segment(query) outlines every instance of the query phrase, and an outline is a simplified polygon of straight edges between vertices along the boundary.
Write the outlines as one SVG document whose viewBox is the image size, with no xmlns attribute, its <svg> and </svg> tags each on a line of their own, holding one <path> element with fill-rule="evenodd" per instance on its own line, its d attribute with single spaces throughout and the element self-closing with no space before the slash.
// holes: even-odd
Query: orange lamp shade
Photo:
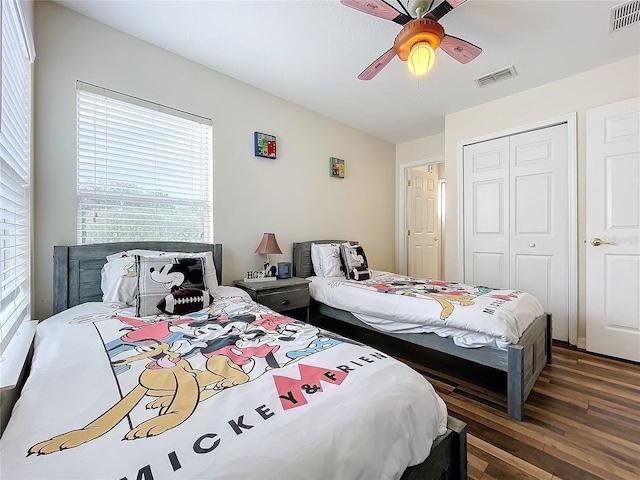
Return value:
<svg viewBox="0 0 640 480">
<path fill-rule="evenodd" d="M 278 244 L 274 233 L 264 233 L 261 241 L 254 253 L 259 254 L 267 255 L 272 254 L 283 254 Z"/>
</svg>

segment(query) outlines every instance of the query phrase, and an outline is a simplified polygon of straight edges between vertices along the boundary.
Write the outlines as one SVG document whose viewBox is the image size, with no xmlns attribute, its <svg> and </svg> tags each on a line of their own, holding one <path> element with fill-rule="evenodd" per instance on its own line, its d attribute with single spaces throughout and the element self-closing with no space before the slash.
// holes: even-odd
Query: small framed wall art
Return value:
<svg viewBox="0 0 640 480">
<path fill-rule="evenodd" d="M 337 178 L 344 178 L 345 170 L 345 161 L 334 157 L 330 157 L 330 176 Z"/>
<path fill-rule="evenodd" d="M 276 159 L 276 138 L 275 136 L 259 132 L 254 132 L 254 155 L 259 157 L 263 157 L 272 159 Z"/>
</svg>

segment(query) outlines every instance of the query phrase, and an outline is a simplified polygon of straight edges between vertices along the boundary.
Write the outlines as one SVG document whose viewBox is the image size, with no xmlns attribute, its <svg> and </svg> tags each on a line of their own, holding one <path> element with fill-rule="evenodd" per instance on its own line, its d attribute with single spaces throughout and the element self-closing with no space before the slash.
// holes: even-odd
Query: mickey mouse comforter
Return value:
<svg viewBox="0 0 640 480">
<path fill-rule="evenodd" d="M 452 337 L 455 345 L 471 348 L 487 346 L 505 350 L 509 345 L 517 343 L 521 335 L 534 320 L 545 312 L 543 307 L 533 295 L 522 291 L 500 289 L 483 286 L 473 286 L 450 282 L 413 278 L 382 271 L 372 271 L 371 278 L 363 281 L 347 280 L 343 277 L 308 277 L 312 282 L 309 287 L 312 298 L 327 305 L 350 312 L 364 323 L 382 331 L 398 333 L 434 333 L 443 337 Z"/>
<path fill-rule="evenodd" d="M 0 444 L 1 479 L 187 479 L 398 478 L 407 467 L 424 461 L 436 436 L 446 431 L 446 407 L 431 385 L 412 369 L 374 349 L 276 313 L 239 295 L 217 297 L 209 309 L 183 316 L 132 317 L 130 312 L 98 303 L 82 304 L 52 317 L 38 326 L 32 369 Z"/>
</svg>

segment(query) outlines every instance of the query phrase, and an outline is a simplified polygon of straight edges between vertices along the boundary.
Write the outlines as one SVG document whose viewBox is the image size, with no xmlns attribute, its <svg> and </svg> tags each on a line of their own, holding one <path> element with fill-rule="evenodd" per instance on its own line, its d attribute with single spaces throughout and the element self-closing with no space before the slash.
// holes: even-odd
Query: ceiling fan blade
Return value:
<svg viewBox="0 0 640 480">
<path fill-rule="evenodd" d="M 407 9 L 407 8 L 401 0 L 398 0 L 397 2 L 400 7 L 402 8 L 402 13 L 403 11 L 406 15 L 411 16 L 411 15 Z M 434 0 L 431 0 L 431 2 L 432 4 Z M 406 3 L 408 3 L 407 1 Z M 395 6 L 394 8 L 396 8 Z"/>
<path fill-rule="evenodd" d="M 340 3 L 346 6 L 368 14 L 392 21 L 401 25 L 403 25 L 413 19 L 409 16 L 400 12 L 389 4 L 383 0 L 340 0 Z"/>
<path fill-rule="evenodd" d="M 476 58 L 482 51 L 482 49 L 466 41 L 456 37 L 448 35 L 445 35 L 439 46 L 449 55 L 461 63 L 465 64 Z"/>
<path fill-rule="evenodd" d="M 437 21 L 452 10 L 467 0 L 445 0 L 433 9 L 424 13 L 422 16 L 424 18 L 429 18 L 433 19 Z"/>
<path fill-rule="evenodd" d="M 358 79 L 363 80 L 370 80 L 374 78 L 393 58 L 396 55 L 393 47 L 386 52 L 377 59 L 362 72 L 358 77 Z"/>
</svg>

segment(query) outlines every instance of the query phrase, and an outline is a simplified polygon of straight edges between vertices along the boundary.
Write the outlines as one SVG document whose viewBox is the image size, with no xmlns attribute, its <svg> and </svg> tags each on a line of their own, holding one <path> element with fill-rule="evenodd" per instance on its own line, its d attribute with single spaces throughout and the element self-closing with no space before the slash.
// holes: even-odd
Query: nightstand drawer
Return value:
<svg viewBox="0 0 640 480">
<path fill-rule="evenodd" d="M 296 277 L 292 277 L 287 279 L 280 279 L 268 281 L 262 281 L 252 282 L 240 280 L 235 280 L 233 285 L 246 291 L 254 301 L 267 307 L 277 312 L 290 312 L 292 317 L 297 318 L 297 313 L 293 310 L 300 310 L 304 309 L 304 316 L 299 319 L 309 322 L 309 316 L 310 297 L 309 292 L 309 280 Z"/>
<path fill-rule="evenodd" d="M 257 299 L 256 301 L 278 312 L 299 308 L 308 307 L 310 302 L 309 292 L 308 288 L 301 288 L 301 289 L 281 291 L 282 292 L 258 292 Z"/>
</svg>

